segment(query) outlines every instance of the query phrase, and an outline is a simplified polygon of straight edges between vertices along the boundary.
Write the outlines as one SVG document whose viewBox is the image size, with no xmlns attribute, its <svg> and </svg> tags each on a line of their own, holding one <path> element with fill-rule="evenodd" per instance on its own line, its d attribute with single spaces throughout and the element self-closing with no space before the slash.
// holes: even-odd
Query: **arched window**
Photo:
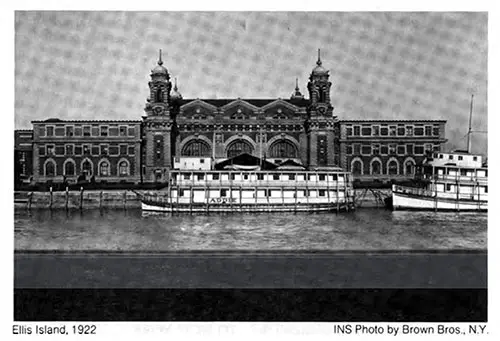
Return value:
<svg viewBox="0 0 500 341">
<path fill-rule="evenodd" d="M 381 162 L 377 159 L 376 159 L 372 161 L 371 166 L 371 174 L 374 175 L 380 175 L 381 173 Z"/>
<path fill-rule="evenodd" d="M 195 139 L 188 142 L 183 148 L 181 152 L 182 157 L 183 156 L 204 157 L 210 157 L 211 155 L 211 149 L 208 143 L 204 141 L 199 139 Z"/>
<path fill-rule="evenodd" d="M 46 162 L 45 167 L 45 176 L 50 177 L 52 177 L 56 175 L 56 165 L 54 161 L 50 160 Z"/>
<path fill-rule="evenodd" d="M 88 160 L 85 160 L 82 165 L 82 174 L 85 176 L 91 176 L 93 173 L 92 169 L 93 167 L 92 163 Z"/>
<path fill-rule="evenodd" d="M 129 165 L 127 161 L 123 160 L 121 161 L 120 161 L 118 165 L 119 171 L 119 176 L 128 176 L 129 174 Z"/>
<path fill-rule="evenodd" d="M 415 171 L 415 163 L 411 160 L 409 160 L 405 162 L 405 174 L 408 175 L 414 175 Z"/>
<path fill-rule="evenodd" d="M 247 141 L 240 139 L 234 141 L 228 146 L 227 151 L 227 157 L 230 158 L 237 156 L 241 154 L 246 153 L 250 154 L 253 152 L 253 148 L 251 144 Z"/>
<path fill-rule="evenodd" d="M 297 158 L 297 149 L 295 145 L 289 141 L 284 139 L 274 142 L 269 149 L 269 157 L 274 158 Z"/>
<path fill-rule="evenodd" d="M 69 160 L 65 163 L 64 168 L 64 174 L 67 176 L 74 176 L 75 174 L 75 165 L 73 161 L 71 160 Z"/>
<path fill-rule="evenodd" d="M 351 166 L 351 170 L 354 176 L 355 175 L 362 175 L 363 171 L 362 173 L 363 166 L 362 162 L 359 160 L 354 160 Z"/>
<path fill-rule="evenodd" d="M 108 161 L 102 161 L 99 165 L 99 175 L 102 176 L 109 176 L 110 174 L 110 166 Z"/>
<path fill-rule="evenodd" d="M 157 91 L 157 102 L 163 102 L 164 99 L 163 92 L 162 88 L 159 88 Z"/>
<path fill-rule="evenodd" d="M 388 163 L 387 168 L 388 166 L 388 174 L 391 175 L 397 175 L 399 173 L 398 170 L 398 164 L 396 160 L 390 160 Z"/>
</svg>

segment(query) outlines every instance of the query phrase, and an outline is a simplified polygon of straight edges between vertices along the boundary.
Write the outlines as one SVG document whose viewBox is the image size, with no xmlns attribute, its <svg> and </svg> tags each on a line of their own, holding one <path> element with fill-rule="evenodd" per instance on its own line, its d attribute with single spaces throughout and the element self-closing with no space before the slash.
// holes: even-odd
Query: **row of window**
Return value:
<svg viewBox="0 0 500 341">
<path fill-rule="evenodd" d="M 39 136 L 44 137 L 71 137 L 75 136 L 82 137 L 98 137 L 119 137 L 136 136 L 136 127 L 124 125 L 117 126 L 99 125 L 101 126 L 87 125 L 72 125 L 58 126 L 47 125 L 39 127 Z"/>
<path fill-rule="evenodd" d="M 271 176 L 273 180 L 283 180 L 296 181 L 296 174 L 267 174 L 269 175 L 267 180 L 270 180 L 269 176 Z M 200 181 L 205 180 L 205 173 L 193 173 L 193 179 Z M 327 174 L 317 174 L 316 181 L 327 181 Z M 206 180 L 220 180 L 220 174 L 216 173 L 211 173 L 211 179 Z M 191 180 L 191 173 L 183 173 L 183 180 Z M 257 176 L 256 180 L 265 180 L 265 174 L 259 173 L 255 175 Z M 242 174 L 241 177 L 242 180 L 248 180 L 252 181 L 254 179 L 250 179 L 249 174 Z M 338 177 L 337 174 L 330 174 L 329 180 L 336 181 Z M 236 179 L 236 174 L 230 172 L 229 177 L 232 181 Z M 314 175 L 308 174 L 304 177 L 308 180 L 306 181 L 311 181 Z"/>
<path fill-rule="evenodd" d="M 304 129 L 302 125 L 272 125 L 266 126 L 261 128 L 257 126 L 245 125 L 223 125 L 219 130 L 228 132 L 235 131 L 254 131 L 259 132 L 262 128 L 262 131 L 301 131 Z M 178 129 L 185 131 L 213 131 L 213 126 L 206 125 L 188 124 L 180 124 Z"/>
<path fill-rule="evenodd" d="M 444 155 L 442 154 L 434 154 L 434 158 L 444 159 Z M 455 158 L 455 156 L 451 154 L 449 155 L 448 156 L 448 160 L 454 160 Z M 462 161 L 463 159 L 463 155 L 458 155 L 457 158 L 458 161 Z M 473 161 L 477 161 L 478 159 L 478 157 L 476 156 L 474 156 L 472 157 Z"/>
<path fill-rule="evenodd" d="M 130 156 L 135 154 L 135 146 L 123 144 L 124 145 L 112 145 L 104 144 L 96 145 L 84 144 L 80 145 L 68 144 L 62 145 L 46 144 L 48 145 L 39 146 L 39 156 L 55 156 L 92 155 L 96 156 L 105 155 L 115 156 L 126 155 Z"/>
<path fill-rule="evenodd" d="M 382 161 L 378 158 L 373 158 L 369 165 L 369 175 L 404 175 L 411 176 L 415 174 L 415 166 L 416 164 L 414 160 L 410 158 L 406 160 L 403 164 L 403 168 L 401 171 L 399 161 L 393 158 L 388 160 L 386 164 L 385 173 L 382 166 L 383 165 Z M 357 158 L 351 161 L 351 171 L 353 175 L 364 175 L 364 163 L 361 159 Z"/>
<path fill-rule="evenodd" d="M 66 159 L 62 166 L 62 169 L 58 169 L 57 164 L 54 160 L 50 159 L 44 163 L 44 175 L 47 177 L 54 177 L 58 175 L 71 176 L 81 175 L 86 176 L 90 176 L 94 175 L 94 165 L 92 161 L 87 159 L 82 161 L 79 168 L 80 172 L 77 174 L 76 162 L 72 159 Z M 126 176 L 130 175 L 130 163 L 125 159 L 118 161 L 115 174 L 112 174 L 110 160 L 103 159 L 99 161 L 97 169 L 97 175 L 101 177 L 112 176 L 114 175 L 119 176 Z"/>
<path fill-rule="evenodd" d="M 439 125 L 409 125 L 405 124 L 391 125 L 384 124 L 380 125 L 367 125 L 346 125 L 346 130 L 347 136 L 439 136 L 440 132 L 440 128 Z"/>
<path fill-rule="evenodd" d="M 397 155 L 401 156 L 408 155 L 424 155 L 431 151 L 439 151 L 440 147 L 439 145 L 425 144 L 408 144 L 404 145 L 392 144 L 377 144 L 363 145 L 358 143 L 354 143 L 354 144 L 346 146 L 346 155 L 364 155 L 368 156 L 373 155 Z"/>
<path fill-rule="evenodd" d="M 293 194 L 293 198 L 298 197 L 324 197 L 327 195 L 325 189 L 321 189 L 317 190 L 298 190 Z M 282 194 L 281 190 L 271 189 L 259 190 L 262 191 L 265 197 L 282 197 L 281 194 Z M 229 189 L 221 189 L 218 195 L 222 198 L 228 198 L 230 197 L 229 193 Z M 189 190 L 179 189 L 178 196 L 181 197 L 189 197 Z M 253 197 L 255 197 L 255 193 L 253 193 Z"/>
</svg>

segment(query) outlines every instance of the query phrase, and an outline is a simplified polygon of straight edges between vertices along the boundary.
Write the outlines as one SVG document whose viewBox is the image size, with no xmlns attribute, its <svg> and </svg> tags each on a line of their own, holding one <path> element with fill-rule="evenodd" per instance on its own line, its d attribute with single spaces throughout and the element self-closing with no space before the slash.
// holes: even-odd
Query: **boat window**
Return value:
<svg viewBox="0 0 500 341">
<path fill-rule="evenodd" d="M 319 181 L 325 181 L 325 177 L 326 178 L 325 174 L 319 174 Z"/>
<path fill-rule="evenodd" d="M 204 174 L 197 174 L 197 180 L 204 180 Z"/>
<path fill-rule="evenodd" d="M 289 174 L 289 180 L 295 180 L 295 174 Z"/>
<path fill-rule="evenodd" d="M 451 191 L 451 184 L 447 184 L 446 187 L 446 191 Z"/>
<path fill-rule="evenodd" d="M 333 174 L 332 177 L 333 181 L 337 181 L 338 177 L 337 174 Z"/>
<path fill-rule="evenodd" d="M 205 161 L 205 159 L 200 159 L 200 163 L 204 163 Z"/>
<path fill-rule="evenodd" d="M 248 180 L 248 176 L 246 173 L 244 176 L 243 174 L 243 179 L 246 180 Z"/>
<path fill-rule="evenodd" d="M 270 191 L 272 190 L 268 189 L 266 191 L 266 195 L 269 197 L 271 197 L 272 192 Z"/>
<path fill-rule="evenodd" d="M 443 158 L 443 154 L 439 154 L 439 158 L 442 159 Z"/>
<path fill-rule="evenodd" d="M 473 161 L 477 161 L 477 156 L 474 156 L 473 159 Z"/>
<path fill-rule="evenodd" d="M 221 189 L 220 192 L 220 197 L 226 197 L 227 195 L 227 189 Z"/>
<path fill-rule="evenodd" d="M 214 173 L 213 175 L 212 173 L 212 179 L 215 180 L 219 180 L 219 174 L 218 173 Z"/>
<path fill-rule="evenodd" d="M 235 180 L 235 174 L 231 173 L 231 180 Z"/>
<path fill-rule="evenodd" d="M 273 174 L 273 180 L 279 180 L 280 179 L 279 174 Z"/>
<path fill-rule="evenodd" d="M 488 193 L 488 186 L 483 187 L 485 188 L 485 193 Z"/>
<path fill-rule="evenodd" d="M 449 159 L 452 160 L 453 160 L 453 155 L 449 155 Z"/>
<path fill-rule="evenodd" d="M 463 156 L 458 156 L 458 160 L 463 160 Z"/>
<path fill-rule="evenodd" d="M 184 189 L 179 189 L 179 197 L 183 197 L 184 195 Z"/>
<path fill-rule="evenodd" d="M 184 180 L 190 180 L 190 174 L 186 173 L 185 175 L 184 173 Z"/>
<path fill-rule="evenodd" d="M 465 169 L 461 169 L 460 171 L 460 175 L 465 176 L 467 175 L 467 170 Z"/>
<path fill-rule="evenodd" d="M 257 174 L 257 180 L 264 180 L 264 174 Z"/>
<path fill-rule="evenodd" d="M 319 195 L 320 197 L 324 197 L 325 195 L 325 190 L 320 189 L 319 191 Z"/>
</svg>

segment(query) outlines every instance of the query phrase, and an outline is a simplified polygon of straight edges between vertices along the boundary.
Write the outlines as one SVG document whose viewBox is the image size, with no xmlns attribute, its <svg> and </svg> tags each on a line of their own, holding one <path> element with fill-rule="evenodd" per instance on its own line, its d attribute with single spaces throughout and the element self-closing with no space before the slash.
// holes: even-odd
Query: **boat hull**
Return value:
<svg viewBox="0 0 500 341">
<path fill-rule="evenodd" d="M 447 211 L 488 211 L 488 202 L 484 200 L 463 200 L 465 199 L 458 200 L 453 198 L 449 198 L 436 196 L 426 196 L 407 193 L 403 193 L 393 189 L 392 198 L 392 206 L 393 210 L 424 210 Z"/>
</svg>

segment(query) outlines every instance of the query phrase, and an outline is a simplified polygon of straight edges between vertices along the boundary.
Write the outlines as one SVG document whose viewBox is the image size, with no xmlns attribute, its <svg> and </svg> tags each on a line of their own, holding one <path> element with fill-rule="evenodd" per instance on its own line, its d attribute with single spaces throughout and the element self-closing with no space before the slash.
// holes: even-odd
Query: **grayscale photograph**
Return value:
<svg viewBox="0 0 500 341">
<path fill-rule="evenodd" d="M 486 288 L 488 201 L 488 117 L 487 106 L 488 12 L 183 12 L 15 11 L 14 280 L 15 288 L 429 288 Z"/>
</svg>

